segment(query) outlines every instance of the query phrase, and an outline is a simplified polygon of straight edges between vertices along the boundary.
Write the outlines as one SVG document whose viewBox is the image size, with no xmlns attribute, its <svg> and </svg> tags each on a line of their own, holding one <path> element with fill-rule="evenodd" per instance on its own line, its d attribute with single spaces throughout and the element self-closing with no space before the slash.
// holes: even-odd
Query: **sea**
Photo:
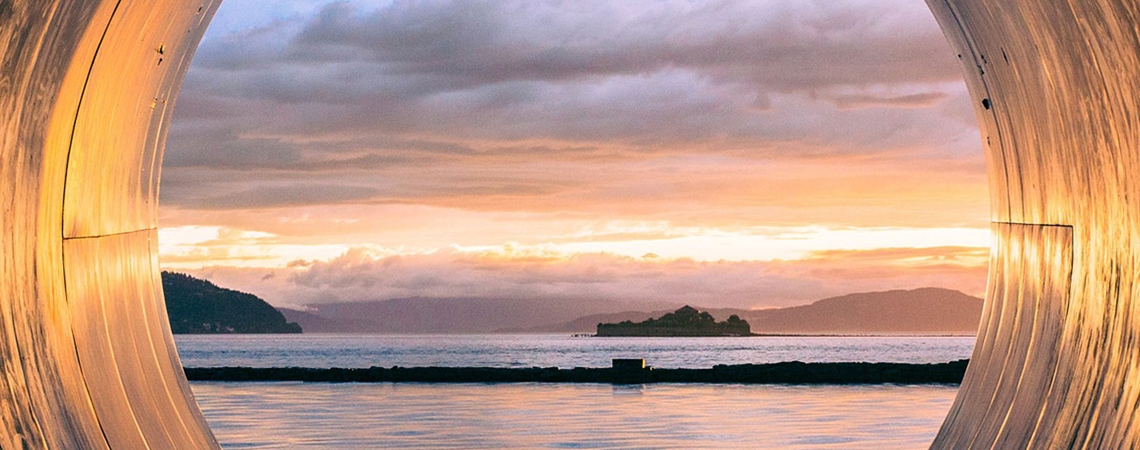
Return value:
<svg viewBox="0 0 1140 450">
<path fill-rule="evenodd" d="M 346 449 L 371 448 L 474 449 L 735 449 L 864 449 L 925 448 L 931 442 L 956 393 L 957 385 L 786 386 L 782 385 L 688 384 L 611 385 L 607 384 L 483 383 L 443 384 L 417 383 L 302 383 L 194 382 L 190 386 L 222 447 L 240 449 Z M 784 361 L 831 362 L 848 361 L 934 363 L 969 358 L 974 337 L 753 337 L 731 338 L 602 338 L 561 335 L 300 335 L 180 335 L 175 338 L 184 367 L 248 366 L 255 367 L 485 366 L 490 367 L 609 367 L 612 358 L 644 358 L 649 366 L 668 368 L 704 368 L 719 364 L 767 363 Z"/>
</svg>

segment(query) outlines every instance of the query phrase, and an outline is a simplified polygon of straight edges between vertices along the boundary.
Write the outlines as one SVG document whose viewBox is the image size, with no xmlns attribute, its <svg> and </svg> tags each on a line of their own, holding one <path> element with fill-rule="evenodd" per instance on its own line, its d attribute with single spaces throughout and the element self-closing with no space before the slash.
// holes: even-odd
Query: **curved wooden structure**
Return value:
<svg viewBox="0 0 1140 450">
<path fill-rule="evenodd" d="M 156 199 L 161 153 L 172 105 L 191 55 L 218 0 L 0 0 L 0 248 L 0 448 L 213 448 L 218 447 L 196 407 L 180 368 L 164 313 L 156 260 Z M 982 130 L 989 166 L 994 237 L 986 309 L 975 352 L 958 397 L 933 446 L 941 448 L 1124 448 L 1140 446 L 1140 283 L 1140 26 L 1140 4 L 1132 0 L 927 0 L 960 56 Z"/>
</svg>

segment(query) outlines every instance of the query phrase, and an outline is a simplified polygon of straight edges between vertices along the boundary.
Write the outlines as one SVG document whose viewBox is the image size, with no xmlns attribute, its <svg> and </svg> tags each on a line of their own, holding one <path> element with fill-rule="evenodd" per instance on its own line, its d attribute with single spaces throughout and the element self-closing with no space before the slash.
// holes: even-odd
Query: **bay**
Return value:
<svg viewBox="0 0 1140 450">
<path fill-rule="evenodd" d="M 223 447 L 242 449 L 364 449 L 369 448 L 496 449 L 564 448 L 649 449 L 900 449 L 928 447 L 955 396 L 958 386 L 936 385 L 805 386 L 693 384 L 612 385 L 605 384 L 252 383 L 195 382 L 190 385 L 206 418 Z M 188 367 L 244 366 L 259 367 L 479 366 L 500 367 L 608 367 L 612 358 L 640 357 L 657 367 L 702 368 L 720 364 L 766 363 L 783 361 L 828 362 L 856 361 L 930 363 L 969 358 L 973 337 L 760 337 L 738 338 L 587 338 L 555 335 L 308 335 L 180 335 L 175 337 L 182 363 Z"/>
</svg>

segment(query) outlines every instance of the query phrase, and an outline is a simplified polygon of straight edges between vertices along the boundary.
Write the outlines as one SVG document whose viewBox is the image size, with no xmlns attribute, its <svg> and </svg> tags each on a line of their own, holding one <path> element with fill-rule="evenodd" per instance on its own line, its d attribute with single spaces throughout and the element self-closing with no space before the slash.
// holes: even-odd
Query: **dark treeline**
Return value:
<svg viewBox="0 0 1140 450">
<path fill-rule="evenodd" d="M 184 274 L 164 271 L 161 275 L 166 307 L 172 333 L 177 334 L 265 333 L 301 333 L 302 329 L 298 324 L 286 321 L 282 314 L 263 300 L 251 294 L 219 287 L 208 281 Z"/>
<path fill-rule="evenodd" d="M 736 315 L 732 315 L 724 322 L 717 322 L 709 312 L 702 312 L 687 305 L 675 311 L 665 314 L 659 318 L 652 318 L 636 323 L 627 320 L 619 323 L 598 323 L 596 335 L 600 337 L 625 337 L 629 336 L 672 337 L 676 336 L 695 337 L 744 336 L 752 335 L 749 323 L 741 319 Z"/>
</svg>

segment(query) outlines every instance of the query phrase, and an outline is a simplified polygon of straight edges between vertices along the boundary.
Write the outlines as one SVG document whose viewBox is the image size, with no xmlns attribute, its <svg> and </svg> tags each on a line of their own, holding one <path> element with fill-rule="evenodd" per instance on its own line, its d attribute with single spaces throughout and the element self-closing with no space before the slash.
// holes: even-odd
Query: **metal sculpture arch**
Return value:
<svg viewBox="0 0 1140 450">
<path fill-rule="evenodd" d="M 174 349 L 162 302 L 156 255 L 156 208 L 159 167 L 170 112 L 191 56 L 218 0 L 0 0 L 0 243 L 0 448 L 217 448 L 217 444 L 193 401 Z M 960 57 L 980 125 L 988 160 L 994 237 L 985 312 L 971 364 L 956 401 L 933 445 L 940 448 L 1140 448 L 1140 201 L 1140 17 L 1140 3 L 1133 0 L 927 0 Z"/>
</svg>

